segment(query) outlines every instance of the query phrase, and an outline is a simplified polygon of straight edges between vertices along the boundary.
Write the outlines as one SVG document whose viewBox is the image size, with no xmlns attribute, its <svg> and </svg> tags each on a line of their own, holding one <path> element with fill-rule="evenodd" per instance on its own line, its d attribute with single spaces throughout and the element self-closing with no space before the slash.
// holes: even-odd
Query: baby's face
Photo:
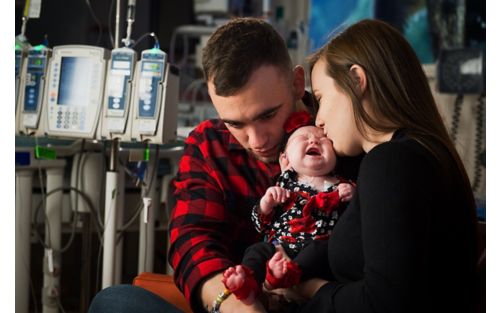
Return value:
<svg viewBox="0 0 500 313">
<path fill-rule="evenodd" d="M 322 129 L 314 126 L 305 126 L 296 130 L 290 137 L 286 146 L 285 153 L 291 167 L 298 173 L 303 175 L 316 176 L 327 175 L 335 168 L 336 162 L 336 156 L 333 147 L 332 141 L 325 136 Z"/>
</svg>

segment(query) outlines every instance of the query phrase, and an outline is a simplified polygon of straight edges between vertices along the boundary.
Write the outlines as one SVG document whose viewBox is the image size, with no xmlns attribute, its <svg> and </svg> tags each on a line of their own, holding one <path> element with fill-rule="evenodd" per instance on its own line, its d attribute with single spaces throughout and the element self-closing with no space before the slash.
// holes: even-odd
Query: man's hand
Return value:
<svg viewBox="0 0 500 313">
<path fill-rule="evenodd" d="M 276 205 L 283 203 L 290 197 L 290 191 L 281 187 L 276 186 L 272 186 L 267 189 L 265 194 L 260 201 L 260 205 L 261 213 L 265 215 L 269 214 Z"/>
<path fill-rule="evenodd" d="M 338 185 L 339 197 L 343 203 L 351 200 L 352 199 L 355 188 L 355 187 L 350 184 L 346 183 L 342 183 Z"/>
<path fill-rule="evenodd" d="M 223 275 L 222 273 L 218 273 L 204 282 L 200 289 L 201 294 L 201 298 L 203 306 L 210 312 L 213 302 L 217 297 L 219 293 L 223 291 L 225 287 L 222 282 Z M 266 312 L 262 304 L 256 299 L 251 305 L 247 305 L 237 299 L 234 295 L 230 295 L 225 301 L 223 301 L 220 307 L 220 312 L 225 313 L 231 312 L 246 313 L 259 313 Z"/>
</svg>

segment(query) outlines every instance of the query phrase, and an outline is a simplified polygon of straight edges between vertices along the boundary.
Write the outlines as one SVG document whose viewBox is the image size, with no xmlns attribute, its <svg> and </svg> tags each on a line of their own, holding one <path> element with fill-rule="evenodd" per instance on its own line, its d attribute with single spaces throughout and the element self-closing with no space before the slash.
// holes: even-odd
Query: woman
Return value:
<svg viewBox="0 0 500 313">
<path fill-rule="evenodd" d="M 317 279 L 309 281 L 304 287 L 312 298 L 304 308 L 303 312 L 473 312 L 475 296 L 476 233 L 475 205 L 469 181 L 463 165 L 449 137 L 418 59 L 408 43 L 396 29 L 381 21 L 364 20 L 346 29 L 310 58 L 312 90 L 319 105 L 316 123 L 333 142 L 336 153 L 341 156 L 351 156 L 366 153 L 359 170 L 357 192 L 333 231 L 328 247 L 328 264 L 336 280 L 328 282 Z"/>
</svg>

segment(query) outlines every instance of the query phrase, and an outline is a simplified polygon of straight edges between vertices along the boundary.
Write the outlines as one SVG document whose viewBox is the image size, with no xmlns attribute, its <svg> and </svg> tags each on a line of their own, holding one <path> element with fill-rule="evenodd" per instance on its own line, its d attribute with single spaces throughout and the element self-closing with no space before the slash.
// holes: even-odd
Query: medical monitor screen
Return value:
<svg viewBox="0 0 500 313">
<path fill-rule="evenodd" d="M 82 106 L 87 106 L 91 98 L 91 92 L 97 92 L 96 90 L 92 90 L 91 87 L 93 78 L 92 71 L 94 63 L 92 58 L 88 57 L 62 57 L 61 60 L 60 76 L 58 96 L 57 102 L 59 105 Z"/>
</svg>

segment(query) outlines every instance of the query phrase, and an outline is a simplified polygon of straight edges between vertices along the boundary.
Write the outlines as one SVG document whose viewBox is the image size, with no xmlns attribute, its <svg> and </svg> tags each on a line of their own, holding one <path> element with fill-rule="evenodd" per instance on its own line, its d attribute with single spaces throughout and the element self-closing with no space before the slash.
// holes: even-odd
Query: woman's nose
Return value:
<svg viewBox="0 0 500 313">
<path fill-rule="evenodd" d="M 318 115 L 315 120 L 315 125 L 320 128 L 323 128 L 324 127 L 324 123 Z"/>
</svg>

